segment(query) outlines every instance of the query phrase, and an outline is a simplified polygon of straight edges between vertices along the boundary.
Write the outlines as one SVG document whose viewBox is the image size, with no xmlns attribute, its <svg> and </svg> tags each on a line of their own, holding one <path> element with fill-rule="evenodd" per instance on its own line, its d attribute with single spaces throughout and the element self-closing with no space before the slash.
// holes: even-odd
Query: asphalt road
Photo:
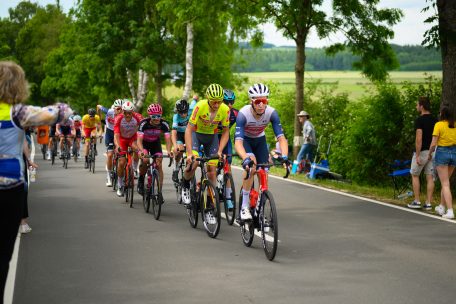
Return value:
<svg viewBox="0 0 456 304">
<path fill-rule="evenodd" d="M 183 207 L 176 203 L 169 169 L 165 170 L 164 203 L 160 221 L 156 221 L 152 215 L 144 213 L 139 194 L 135 196 L 136 203 L 133 210 L 109 188 L 105 187 L 104 156 L 99 156 L 95 175 L 83 169 L 83 163 L 70 162 L 68 170 L 38 158 L 39 168 L 36 182 L 31 185 L 29 202 L 31 233 L 21 237 L 13 303 L 230 303 L 434 303 L 454 303 L 456 294 L 456 268 L 454 261 L 456 250 L 456 224 L 409 212 L 279 179 L 270 178 L 270 187 L 278 208 L 280 242 L 276 258 L 272 263 L 266 259 L 258 237 L 250 248 L 244 247 L 237 226 L 229 226 L 223 221 L 219 237 L 210 240 L 200 222 L 195 230 L 190 227 Z M 241 170 L 234 169 L 236 184 L 239 188 Z"/>
</svg>

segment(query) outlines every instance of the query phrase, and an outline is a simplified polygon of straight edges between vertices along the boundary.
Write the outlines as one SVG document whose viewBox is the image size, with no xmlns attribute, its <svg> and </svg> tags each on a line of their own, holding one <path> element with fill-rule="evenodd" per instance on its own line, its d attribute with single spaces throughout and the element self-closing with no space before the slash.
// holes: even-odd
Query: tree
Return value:
<svg viewBox="0 0 456 304">
<path fill-rule="evenodd" d="M 300 131 L 301 127 L 295 115 L 304 108 L 304 76 L 306 57 L 306 42 L 311 29 L 315 30 L 320 38 L 324 38 L 334 33 L 343 33 L 348 40 L 344 43 L 338 43 L 328 47 L 327 52 L 333 54 L 346 48 L 350 49 L 354 54 L 359 56 L 359 61 L 355 62 L 354 67 L 362 70 L 363 73 L 372 79 L 380 80 L 385 78 L 388 70 L 397 66 L 393 51 L 387 42 L 394 34 L 390 28 L 400 20 L 402 13 L 397 9 L 377 9 L 379 0 L 353 0 L 349 1 L 343 0 L 332 0 L 333 16 L 328 16 L 321 8 L 323 0 L 250 0 L 258 9 L 262 11 L 264 20 L 272 20 L 278 29 L 283 31 L 284 36 L 295 41 L 296 47 L 295 82 L 296 92 L 293 152 L 296 156 L 300 145 L 301 137 Z"/>
</svg>

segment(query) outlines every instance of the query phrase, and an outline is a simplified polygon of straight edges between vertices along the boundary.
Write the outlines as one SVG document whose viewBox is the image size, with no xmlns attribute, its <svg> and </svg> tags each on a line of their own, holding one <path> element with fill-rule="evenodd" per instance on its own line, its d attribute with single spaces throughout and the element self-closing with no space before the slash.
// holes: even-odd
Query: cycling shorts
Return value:
<svg viewBox="0 0 456 304">
<path fill-rule="evenodd" d="M 107 149 L 107 151 L 112 151 L 114 147 L 114 131 L 109 129 L 106 129 L 105 136 L 105 145 Z"/>
<path fill-rule="evenodd" d="M 205 134 L 194 132 L 192 132 L 192 151 L 194 156 L 199 157 L 199 149 L 202 144 L 203 147 L 204 155 L 208 157 L 217 153 L 219 146 L 219 140 L 217 134 Z M 214 160 L 210 160 L 207 165 L 217 166 L 219 160 L 218 159 Z"/>
<path fill-rule="evenodd" d="M 121 155 L 125 155 L 127 150 L 128 150 L 128 147 L 132 147 L 133 149 L 133 144 L 136 142 L 137 138 L 137 136 L 135 135 L 130 138 L 124 138 L 120 137 L 119 140 L 120 147 L 122 151 L 122 152 L 118 153 Z"/>
<path fill-rule="evenodd" d="M 80 129 L 76 129 L 76 138 L 81 138 L 81 130 Z"/>
<path fill-rule="evenodd" d="M 243 141 L 243 145 L 245 150 L 248 155 L 252 155 L 255 156 L 257 163 L 268 163 L 269 158 L 269 154 L 267 146 L 266 138 L 267 137 L 263 136 L 256 138 L 247 137 L 245 136 Z"/>
<path fill-rule="evenodd" d="M 176 138 L 177 144 L 185 144 L 185 132 L 177 132 L 177 140 Z"/>
<path fill-rule="evenodd" d="M 90 138 L 93 131 L 96 130 L 96 127 L 92 127 L 94 128 L 85 128 L 83 129 L 85 137 L 86 142 L 90 141 Z"/>
<path fill-rule="evenodd" d="M 142 151 L 146 154 L 155 155 L 155 154 L 162 155 L 162 148 L 161 143 L 158 139 L 157 141 L 151 142 L 144 142 L 143 140 L 143 144 L 144 150 Z"/>
<path fill-rule="evenodd" d="M 60 134 L 62 136 L 67 136 L 71 134 L 71 126 L 60 126 L 60 130 L 59 128 Z"/>
<path fill-rule="evenodd" d="M 50 127 L 50 131 L 49 136 L 51 137 L 55 137 L 56 129 L 56 125 L 54 125 Z"/>
</svg>

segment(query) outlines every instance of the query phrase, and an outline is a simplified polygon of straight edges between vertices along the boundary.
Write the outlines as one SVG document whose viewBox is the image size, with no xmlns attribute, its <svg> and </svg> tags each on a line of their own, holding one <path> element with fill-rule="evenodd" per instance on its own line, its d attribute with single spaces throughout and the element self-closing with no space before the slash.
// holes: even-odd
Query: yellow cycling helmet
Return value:
<svg viewBox="0 0 456 304">
<path fill-rule="evenodd" d="M 206 97 L 211 100 L 223 100 L 224 92 L 223 94 L 223 89 L 221 85 L 217 84 L 214 83 L 214 84 L 209 85 L 206 91 Z"/>
</svg>

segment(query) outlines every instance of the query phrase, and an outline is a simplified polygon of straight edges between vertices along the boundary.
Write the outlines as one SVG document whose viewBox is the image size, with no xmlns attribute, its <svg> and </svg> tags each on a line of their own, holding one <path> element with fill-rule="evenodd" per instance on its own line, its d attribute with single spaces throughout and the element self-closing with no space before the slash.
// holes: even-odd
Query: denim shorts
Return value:
<svg viewBox="0 0 456 304">
<path fill-rule="evenodd" d="M 435 166 L 456 166 L 456 145 L 452 146 L 438 146 L 435 155 Z"/>
</svg>

